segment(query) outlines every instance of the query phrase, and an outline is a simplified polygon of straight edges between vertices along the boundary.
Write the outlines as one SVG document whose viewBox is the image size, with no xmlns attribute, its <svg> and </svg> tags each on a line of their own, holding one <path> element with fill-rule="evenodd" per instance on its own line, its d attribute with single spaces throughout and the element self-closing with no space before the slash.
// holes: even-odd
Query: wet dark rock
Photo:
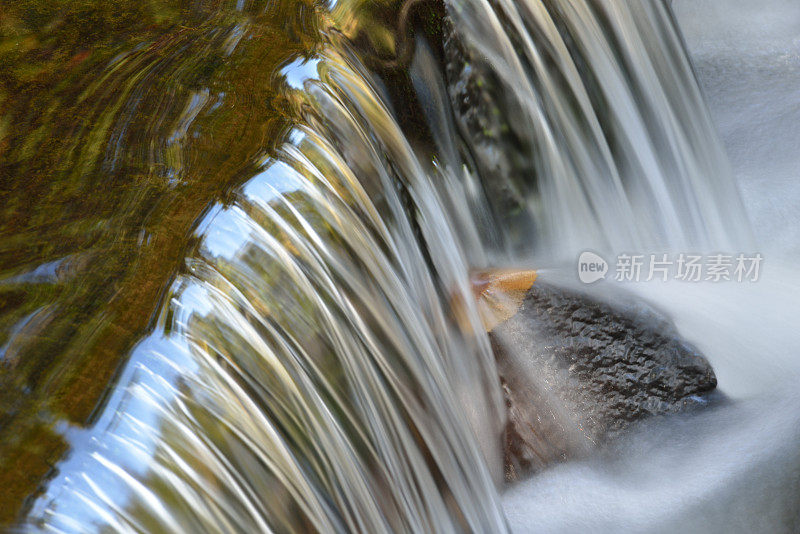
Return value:
<svg viewBox="0 0 800 534">
<path fill-rule="evenodd" d="M 530 218 L 524 217 L 526 203 L 536 185 L 535 176 L 536 149 L 531 140 L 529 123 L 518 119 L 526 116 L 517 99 L 512 97 L 508 87 L 483 57 L 463 40 L 450 15 L 443 18 L 443 49 L 447 87 L 457 127 L 465 144 L 465 158 L 471 161 L 479 175 L 494 177 L 490 180 L 483 180 L 484 191 L 494 216 L 510 234 L 503 239 L 510 240 L 517 251 L 529 244 L 532 231 Z M 448 13 L 452 10 L 460 8 L 457 2 L 445 2 Z"/>
<path fill-rule="evenodd" d="M 496 355 L 507 407 L 505 470 L 507 479 L 513 480 L 553 463 L 585 454 L 598 444 L 616 435 L 633 422 L 649 416 L 674 413 L 705 404 L 717 383 L 713 370 L 705 358 L 694 348 L 681 338 L 670 320 L 643 304 L 630 299 L 618 299 L 612 304 L 578 292 L 537 282 L 527 294 L 518 313 L 489 332 Z"/>
</svg>

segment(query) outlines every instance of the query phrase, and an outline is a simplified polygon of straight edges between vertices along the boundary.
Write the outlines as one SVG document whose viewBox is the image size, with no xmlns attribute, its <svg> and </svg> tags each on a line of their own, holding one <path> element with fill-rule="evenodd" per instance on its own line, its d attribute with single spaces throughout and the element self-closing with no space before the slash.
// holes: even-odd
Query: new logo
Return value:
<svg viewBox="0 0 800 534">
<path fill-rule="evenodd" d="M 593 283 L 599 280 L 604 279 L 609 267 L 608 263 L 600 256 L 590 251 L 585 251 L 579 256 L 578 263 L 578 276 L 581 282 L 588 284 Z"/>
</svg>

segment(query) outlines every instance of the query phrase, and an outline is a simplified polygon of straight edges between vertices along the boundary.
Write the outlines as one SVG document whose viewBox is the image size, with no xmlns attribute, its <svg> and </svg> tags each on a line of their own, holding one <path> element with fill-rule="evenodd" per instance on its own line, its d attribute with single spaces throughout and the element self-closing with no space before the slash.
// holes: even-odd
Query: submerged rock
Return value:
<svg viewBox="0 0 800 534">
<path fill-rule="evenodd" d="M 537 149 L 530 134 L 531 126 L 526 120 L 519 120 L 526 115 L 519 102 L 482 55 L 464 41 L 451 14 L 463 8 L 456 2 L 445 2 L 448 14 L 442 21 L 443 33 L 444 70 L 456 125 L 466 146 L 464 155 L 479 175 L 493 178 L 481 183 L 491 213 L 500 226 L 505 229 L 506 235 L 493 237 L 508 243 L 519 253 L 531 246 L 529 237 L 535 232 L 533 222 L 527 215 L 531 197 L 538 197 L 536 175 Z"/>
<path fill-rule="evenodd" d="M 707 394 L 715 389 L 717 382 L 711 366 L 699 352 L 680 337 L 671 321 L 638 301 L 619 299 L 611 305 L 579 292 L 536 282 L 526 294 L 517 313 L 493 328 L 489 334 L 496 355 L 508 412 L 505 434 L 505 471 L 507 479 L 512 480 L 552 463 L 585 454 L 595 445 L 620 432 L 632 422 L 648 416 L 678 412 L 707 402 Z"/>
</svg>

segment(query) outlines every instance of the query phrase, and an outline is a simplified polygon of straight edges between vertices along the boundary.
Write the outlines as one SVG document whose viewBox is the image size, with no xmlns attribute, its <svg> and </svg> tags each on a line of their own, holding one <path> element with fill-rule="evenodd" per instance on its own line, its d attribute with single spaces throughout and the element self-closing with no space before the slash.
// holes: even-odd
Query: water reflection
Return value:
<svg viewBox="0 0 800 534">
<path fill-rule="evenodd" d="M 320 59 L 308 58 L 297 58 L 279 71 L 284 75 L 287 82 L 291 87 L 299 90 L 303 90 L 306 81 L 315 79 L 318 75 L 318 67 L 321 61 Z"/>
<path fill-rule="evenodd" d="M 272 2 L 266 6 L 242 2 L 137 1 L 105 2 L 45 2 L 26 0 L 3 7 L 0 58 L 0 184 L 4 196 L 0 212 L 0 345 L 4 354 L 0 382 L 0 484 L 6 487 L 0 507 L 0 523 L 9 521 L 65 446 L 52 425 L 62 417 L 76 425 L 88 420 L 125 354 L 144 332 L 171 277 L 181 264 L 191 227 L 205 208 L 248 176 L 281 137 L 286 117 L 277 96 L 283 80 L 272 73 L 298 54 L 307 55 L 319 36 L 312 2 Z"/>
<path fill-rule="evenodd" d="M 492 358 L 474 304 L 462 294 L 470 326 L 460 331 L 444 306 L 440 281 L 467 280 L 467 267 L 448 222 L 437 198 L 419 199 L 421 214 L 445 224 L 424 237 L 439 257 L 432 272 L 412 232 L 407 208 L 399 201 L 391 165 L 409 165 L 405 180 L 427 182 L 422 170 L 385 109 L 367 85 L 349 86 L 331 80 L 361 80 L 340 57 L 326 56 L 326 76 L 315 79 L 307 101 L 322 128 L 349 132 L 367 117 L 385 128 L 373 138 L 332 135 L 330 143 L 306 128 L 296 128 L 278 154 L 234 194 L 231 204 L 210 211 L 198 228 L 199 243 L 171 290 L 157 330 L 137 348 L 100 422 L 72 438 L 75 451 L 30 514 L 36 525 L 62 531 L 84 524 L 116 530 L 349 531 L 504 530 L 486 460 L 474 437 L 497 435 L 499 397 Z M 334 96 L 339 105 L 338 123 L 328 118 Z M 369 198 L 361 180 L 383 192 Z M 456 293 L 467 288 L 448 285 Z"/>
</svg>

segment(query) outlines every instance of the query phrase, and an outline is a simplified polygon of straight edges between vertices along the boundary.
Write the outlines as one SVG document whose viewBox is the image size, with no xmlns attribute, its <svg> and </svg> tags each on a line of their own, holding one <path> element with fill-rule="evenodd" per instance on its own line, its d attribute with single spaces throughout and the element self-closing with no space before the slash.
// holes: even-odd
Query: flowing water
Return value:
<svg viewBox="0 0 800 534">
<path fill-rule="evenodd" d="M 800 406 L 796 383 L 800 375 L 798 320 L 800 284 L 797 273 L 797 200 L 798 86 L 800 10 L 795 2 L 775 1 L 675 0 L 673 6 L 712 113 L 733 164 L 733 172 L 753 227 L 758 249 L 766 255 L 764 277 L 756 284 L 694 284 L 688 287 L 672 284 L 641 284 L 635 289 L 645 298 L 671 313 L 681 333 L 698 346 L 711 362 L 729 403 L 703 414 L 648 423 L 619 444 L 586 461 L 559 467 L 506 493 L 503 500 L 509 522 L 515 530 L 545 532 L 796 532 L 800 527 L 800 456 L 797 449 Z"/>
<path fill-rule="evenodd" d="M 555 280 L 582 250 L 750 250 L 753 244 L 745 213 L 670 12 L 662 2 L 538 0 L 454 3 L 447 6 L 455 37 L 487 81 L 486 94 L 493 99 L 508 132 L 486 150 L 467 129 L 451 99 L 438 27 L 439 8 L 416 2 L 382 5 L 340 1 L 326 6 L 310 3 L 213 3 L 156 13 L 141 38 L 125 34 L 94 55 L 85 70 L 55 81 L 46 98 L 81 98 L 97 106 L 78 137 L 66 140 L 78 180 L 61 187 L 77 197 L 103 184 L 137 210 L 99 203 L 101 215 L 76 221 L 76 234 L 97 228 L 93 243 L 47 250 L 36 269 L 9 262 L 3 283 L 18 291 L 62 286 L 11 312 L 4 360 L 18 362 L 24 342 L 41 352 L 41 329 L 87 321 L 93 336 L 79 330 L 52 369 L 42 363 L 18 389 L 33 408 L 7 409 L 12 423 L 33 410 L 35 421 L 57 437 L 44 462 L 58 461 L 26 511 L 23 529 L 61 531 L 456 531 L 652 529 L 667 517 L 688 529 L 755 494 L 747 474 L 777 458 L 793 458 L 793 418 L 767 406 L 794 406 L 785 396 L 646 427 L 600 459 L 559 467 L 501 495 L 503 405 L 494 359 L 470 289 L 471 269 L 512 265 L 541 268 Z M 717 367 L 722 389 L 735 400 L 762 391 L 726 362 L 745 364 L 758 336 L 730 337 L 747 309 L 765 312 L 757 329 L 779 331 L 762 350 L 779 354 L 792 327 L 768 315 L 791 285 L 766 285 L 750 295 L 704 287 L 679 298 L 641 289 L 681 319 L 677 326 L 704 349 Z M 118 359 L 79 356 L 112 337 L 119 353 L 136 342 L 95 414 L 27 400 L 52 395 L 98 398 L 82 389 L 106 385 Z M 778 525 L 788 525 L 792 459 L 767 484 Z M 39 145 L 24 140 L 53 134 L 37 125 L 10 144 L 19 174 Z M 137 305 L 145 317 L 161 301 L 151 327 L 126 325 Z M 77 109 L 56 102 L 49 114 L 71 124 Z M 706 318 L 713 302 L 730 304 L 711 330 Z M 487 157 L 524 161 L 495 174 Z M 83 316 L 65 318 L 62 311 L 76 301 L 87 302 Z M 107 310 L 118 294 L 129 303 L 110 319 Z M 58 278 L 71 264 L 80 280 L 72 285 Z M 667 503 L 656 513 L 640 513 L 655 498 Z M 73 295 L 89 281 L 101 295 Z M 106 289 L 107 269 L 119 272 Z"/>
</svg>

